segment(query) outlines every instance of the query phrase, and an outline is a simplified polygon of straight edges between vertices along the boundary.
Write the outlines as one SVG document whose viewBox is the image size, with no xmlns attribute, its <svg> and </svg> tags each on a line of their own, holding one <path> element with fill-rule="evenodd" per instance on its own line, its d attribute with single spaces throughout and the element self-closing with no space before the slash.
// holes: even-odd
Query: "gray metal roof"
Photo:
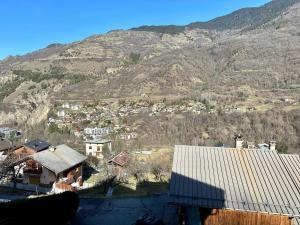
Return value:
<svg viewBox="0 0 300 225">
<path fill-rule="evenodd" d="M 85 143 L 98 144 L 104 144 L 112 142 L 110 141 L 112 140 L 102 139 L 100 140 L 93 140 L 85 141 Z"/>
<path fill-rule="evenodd" d="M 299 188 L 300 186 L 300 155 L 282 154 L 280 154 L 280 156 L 285 164 L 285 165 L 294 181 L 298 186 Z"/>
<path fill-rule="evenodd" d="M 47 148 L 51 145 L 48 142 L 38 139 L 34 140 L 28 142 L 22 145 L 25 146 L 34 150 L 37 152 L 44 151 L 42 150 L 49 149 Z"/>
<path fill-rule="evenodd" d="M 170 195 L 173 202 L 186 205 L 191 205 L 210 208 L 222 208 L 273 213 L 277 213 L 287 215 L 300 216 L 299 156 L 291 155 L 283 156 L 274 151 L 264 151 L 257 149 L 243 149 L 189 146 L 184 146 L 175 146 L 172 174 L 170 188 Z"/>
<path fill-rule="evenodd" d="M 71 148 L 66 145 L 58 145 L 60 146 L 56 146 L 54 152 L 49 149 L 39 152 L 30 156 L 30 157 L 56 174 L 58 174 L 67 170 L 81 163 L 87 159 L 87 157 L 79 153 L 75 150 Z"/>
</svg>

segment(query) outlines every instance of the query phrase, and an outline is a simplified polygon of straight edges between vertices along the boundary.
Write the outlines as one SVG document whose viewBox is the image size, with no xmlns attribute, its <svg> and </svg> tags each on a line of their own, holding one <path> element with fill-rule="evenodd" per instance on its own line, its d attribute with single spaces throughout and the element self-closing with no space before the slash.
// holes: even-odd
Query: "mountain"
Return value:
<svg viewBox="0 0 300 225">
<path fill-rule="evenodd" d="M 169 26 L 142 26 L 137 28 L 133 28 L 132 30 L 143 31 L 149 31 L 161 33 L 176 34 L 192 29 L 200 29 L 217 30 L 221 31 L 231 29 L 254 29 L 266 23 L 271 21 L 283 13 L 291 6 L 295 4 L 300 2 L 299 0 L 274 0 L 261 7 L 246 8 L 238 10 L 230 14 L 220 17 L 214 19 L 207 22 L 196 22 L 183 26 L 167 25 Z"/>
<path fill-rule="evenodd" d="M 84 102 L 106 101 L 112 104 L 121 100 L 139 101 L 145 99 L 150 102 L 161 101 L 168 101 L 175 104 L 180 108 L 180 102 L 189 99 L 201 101 L 209 108 L 214 108 L 227 113 L 228 109 L 245 109 L 246 113 L 254 107 L 259 114 L 274 109 L 289 113 L 300 109 L 300 2 L 295 0 L 275 0 L 259 8 L 243 9 L 228 15 L 203 23 L 193 23 L 181 29 L 176 26 L 163 27 L 155 27 L 149 30 L 143 28 L 128 30 L 116 30 L 103 35 L 94 35 L 80 41 L 68 44 L 52 44 L 43 49 L 21 56 L 11 56 L 0 62 L 0 124 L 8 124 L 14 122 L 21 124 L 34 124 L 45 121 L 50 111 L 63 101 Z M 293 125 L 299 123 L 299 117 L 284 114 L 286 119 L 278 119 L 273 123 L 281 123 L 274 127 L 289 126 L 286 133 L 290 135 L 290 139 L 300 133 Z M 173 121 L 172 125 L 178 124 L 174 118 L 181 118 L 180 115 L 170 114 L 165 121 Z M 238 124 L 233 117 L 225 118 L 224 123 Z M 254 135 L 258 132 L 252 132 L 249 118 L 247 132 Z M 163 128 L 164 121 L 160 121 L 157 126 L 150 130 Z M 300 142 L 297 137 L 290 140 L 295 145 Z M 201 132 L 193 130 L 192 136 Z M 268 126 L 273 127 L 272 122 L 268 121 Z M 279 132 L 273 135 L 279 136 Z M 288 123 L 282 121 L 293 121 Z"/>
</svg>

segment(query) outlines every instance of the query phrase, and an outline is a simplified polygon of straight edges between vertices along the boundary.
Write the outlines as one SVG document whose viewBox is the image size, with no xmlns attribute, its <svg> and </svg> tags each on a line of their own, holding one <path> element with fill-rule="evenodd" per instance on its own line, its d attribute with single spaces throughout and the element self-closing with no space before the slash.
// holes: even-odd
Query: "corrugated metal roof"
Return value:
<svg viewBox="0 0 300 225">
<path fill-rule="evenodd" d="M 275 151 L 264 151 L 257 149 L 242 149 L 190 146 L 175 146 L 172 175 L 170 187 L 170 195 L 175 203 L 205 207 L 212 208 L 222 208 L 283 214 L 296 216 L 300 216 L 299 162 L 299 156 L 282 156 Z M 287 163 L 289 157 L 294 159 Z M 295 171 L 294 175 L 290 170 Z"/>
<path fill-rule="evenodd" d="M 29 157 L 33 159 L 47 168 L 52 171 L 56 174 L 58 174 L 71 168 L 81 163 L 87 159 L 87 157 L 79 153 L 66 145 L 60 145 L 56 147 L 54 151 L 52 151 L 48 149 L 37 153 L 30 156 Z"/>
<path fill-rule="evenodd" d="M 285 164 L 285 165 L 294 181 L 298 186 L 299 188 L 300 186 L 300 156 L 298 155 L 284 154 L 280 154 L 280 155 L 282 159 Z"/>
</svg>

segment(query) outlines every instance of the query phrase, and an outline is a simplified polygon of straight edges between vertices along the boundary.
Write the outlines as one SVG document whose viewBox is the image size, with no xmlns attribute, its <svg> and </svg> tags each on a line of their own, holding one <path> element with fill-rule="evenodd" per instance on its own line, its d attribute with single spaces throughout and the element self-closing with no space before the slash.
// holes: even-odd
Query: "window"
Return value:
<svg viewBox="0 0 300 225">
<path fill-rule="evenodd" d="M 89 146 L 90 151 L 92 148 L 92 146 Z"/>
<path fill-rule="evenodd" d="M 101 147 L 99 146 L 97 146 L 97 151 L 101 151 Z"/>
</svg>

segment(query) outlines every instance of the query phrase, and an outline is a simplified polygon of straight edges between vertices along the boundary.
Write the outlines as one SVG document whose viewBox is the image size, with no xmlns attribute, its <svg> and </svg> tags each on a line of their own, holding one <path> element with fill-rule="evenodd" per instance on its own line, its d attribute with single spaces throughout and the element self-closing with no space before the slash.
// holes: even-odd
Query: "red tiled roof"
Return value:
<svg viewBox="0 0 300 225">
<path fill-rule="evenodd" d="M 129 159 L 129 154 L 127 152 L 123 151 L 121 152 L 117 155 L 113 157 L 113 158 L 108 161 L 108 163 L 113 163 L 123 167 L 124 166 L 128 163 Z"/>
</svg>

